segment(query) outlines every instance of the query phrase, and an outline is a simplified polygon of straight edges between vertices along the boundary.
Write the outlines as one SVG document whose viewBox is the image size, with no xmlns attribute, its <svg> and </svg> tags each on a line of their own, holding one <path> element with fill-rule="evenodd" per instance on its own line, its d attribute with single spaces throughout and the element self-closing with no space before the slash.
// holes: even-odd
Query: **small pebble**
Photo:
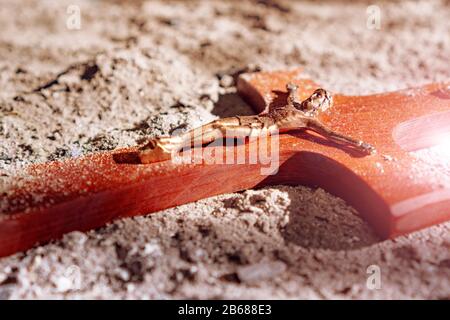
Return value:
<svg viewBox="0 0 450 320">
<path fill-rule="evenodd" d="M 230 87 L 234 85 L 234 80 L 232 76 L 228 75 L 225 75 L 221 77 L 220 82 L 220 86 L 225 88 Z"/>
<path fill-rule="evenodd" d="M 254 283 L 261 280 L 265 280 L 274 278 L 280 274 L 286 271 L 286 266 L 283 262 L 279 261 L 270 261 L 266 262 L 262 262 L 238 268 L 237 273 L 238 278 L 243 282 L 250 283 Z"/>
</svg>

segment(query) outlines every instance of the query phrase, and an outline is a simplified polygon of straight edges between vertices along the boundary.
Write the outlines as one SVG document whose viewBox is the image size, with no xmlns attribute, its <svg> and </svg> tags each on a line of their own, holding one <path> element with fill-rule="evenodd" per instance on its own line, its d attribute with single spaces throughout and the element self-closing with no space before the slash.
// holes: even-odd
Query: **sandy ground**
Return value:
<svg viewBox="0 0 450 320">
<path fill-rule="evenodd" d="M 133 144 L 145 137 L 168 133 L 177 128 L 188 129 L 217 117 L 251 113 L 250 108 L 236 95 L 234 86 L 224 78 L 253 63 L 267 69 L 302 66 L 312 78 L 334 92 L 362 94 L 402 88 L 450 78 L 449 62 L 450 6 L 449 1 L 375 2 L 381 10 L 381 30 L 367 29 L 367 3 L 363 1 L 290 2 L 260 1 L 191 1 L 170 3 L 161 1 L 2 1 L 0 8 L 0 168 L 8 172 L 29 163 L 59 159 Z M 117 221 L 103 228 L 85 233 L 74 232 L 57 241 L 0 260 L 0 298 L 305 298 L 310 299 L 347 298 L 450 298 L 450 222 L 393 241 L 380 241 L 356 212 L 341 200 L 319 189 L 281 186 L 214 197 L 147 216 Z M 68 5 L 78 5 L 81 11 L 81 30 L 71 30 L 66 27 Z M 371 290 L 367 285 L 367 267 L 377 265 L 381 273 L 381 289 Z"/>
</svg>

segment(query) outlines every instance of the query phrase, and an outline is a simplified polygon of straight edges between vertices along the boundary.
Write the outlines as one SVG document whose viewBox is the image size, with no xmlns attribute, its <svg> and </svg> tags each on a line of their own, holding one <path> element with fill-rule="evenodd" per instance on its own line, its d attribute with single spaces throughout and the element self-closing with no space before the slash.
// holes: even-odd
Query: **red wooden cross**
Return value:
<svg viewBox="0 0 450 320">
<path fill-rule="evenodd" d="M 1 193 L 0 210 L 0 256 L 5 256 L 55 238 L 74 230 L 86 230 L 99 227 L 114 219 L 153 212 L 218 194 L 275 184 L 302 184 L 321 187 L 342 198 L 355 207 L 383 238 L 396 237 L 450 219 L 450 121 L 450 84 L 440 83 L 396 92 L 364 96 L 334 95 L 334 107 L 321 117 L 321 121 L 336 131 L 375 145 L 378 153 L 374 155 L 362 155 L 310 132 L 298 131 L 280 135 L 279 170 L 277 175 L 261 176 L 261 164 L 207 164 L 203 163 L 177 164 L 170 161 L 144 165 L 135 163 L 135 148 L 123 149 L 62 161 L 33 165 L 19 173 L 8 177 Z M 302 79 L 299 70 L 284 72 L 264 72 L 242 75 L 238 82 L 239 93 L 260 113 L 266 106 L 286 103 L 286 83 L 293 82 L 299 85 L 301 98 L 306 98 L 318 86 L 310 80 Z M 244 145 L 232 146 L 237 153 Z M 436 144 L 433 153 L 425 149 Z"/>
</svg>

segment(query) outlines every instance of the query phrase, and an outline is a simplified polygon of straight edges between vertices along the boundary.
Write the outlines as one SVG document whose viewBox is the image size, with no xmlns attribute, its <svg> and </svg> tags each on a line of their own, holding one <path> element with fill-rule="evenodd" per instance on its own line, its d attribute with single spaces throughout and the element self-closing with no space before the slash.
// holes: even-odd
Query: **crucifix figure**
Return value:
<svg viewBox="0 0 450 320">
<path fill-rule="evenodd" d="M 252 188 L 283 184 L 319 187 L 342 198 L 359 212 L 382 238 L 391 238 L 450 220 L 450 154 L 448 150 L 450 135 L 450 83 L 434 83 L 416 88 L 387 93 L 362 96 L 330 95 L 311 80 L 303 78 L 300 70 L 285 71 L 241 74 L 237 83 L 238 92 L 256 112 L 256 116 L 224 118 L 205 125 L 199 138 L 202 143 L 211 141 L 230 129 L 233 136 L 246 137 L 275 129 L 279 130 L 279 171 L 273 175 L 261 175 L 261 164 L 247 161 L 243 164 L 205 163 L 179 163 L 169 160 L 171 152 L 192 144 L 195 140 L 195 130 L 179 136 L 153 139 L 146 145 L 92 154 L 76 158 L 33 165 L 16 174 L 0 172 L 3 184 L 0 196 L 0 257 L 29 248 L 37 243 L 55 239 L 70 231 L 97 228 L 114 219 L 150 213 L 216 195 Z M 227 148 L 241 151 L 245 144 L 215 148 Z"/>
<path fill-rule="evenodd" d="M 364 153 L 370 154 L 375 153 L 375 148 L 366 142 L 352 138 L 334 131 L 323 124 L 317 117 L 333 106 L 333 100 L 331 94 L 322 88 L 316 89 L 311 96 L 303 101 L 298 101 L 297 96 L 298 86 L 290 82 L 285 86 L 288 93 L 286 105 L 270 108 L 266 111 L 254 116 L 238 116 L 220 119 L 216 120 L 178 136 L 154 138 L 140 148 L 138 153 L 141 163 L 147 164 L 171 159 L 172 155 L 187 147 L 201 146 L 222 138 L 243 138 L 282 133 L 294 130 L 304 129 L 313 131 L 332 141 L 349 145 Z"/>
</svg>

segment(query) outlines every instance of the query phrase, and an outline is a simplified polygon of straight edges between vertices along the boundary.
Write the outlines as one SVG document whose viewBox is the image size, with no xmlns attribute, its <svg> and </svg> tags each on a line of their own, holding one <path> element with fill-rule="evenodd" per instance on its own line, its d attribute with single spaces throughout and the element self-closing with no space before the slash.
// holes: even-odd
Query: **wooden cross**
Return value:
<svg viewBox="0 0 450 320">
<path fill-rule="evenodd" d="M 311 132 L 301 131 L 284 133 L 279 136 L 279 172 L 275 175 L 261 175 L 261 163 L 206 164 L 202 162 L 180 164 L 170 161 L 139 165 L 138 148 L 128 148 L 61 161 L 33 165 L 18 173 L 0 172 L 4 176 L 0 204 L 0 256 L 5 256 L 55 238 L 74 230 L 87 230 L 101 226 L 114 219 L 149 213 L 211 196 L 245 189 L 277 184 L 318 186 L 342 198 L 355 207 L 383 238 L 390 238 L 445 221 L 450 219 L 450 83 L 440 83 L 396 92 L 364 96 L 334 95 L 334 107 L 322 115 L 320 121 L 337 132 L 366 141 L 378 149 L 375 155 L 363 155 Z M 310 80 L 302 78 L 299 69 L 285 72 L 264 72 L 241 75 L 238 81 L 238 91 L 251 105 L 258 114 L 268 107 L 286 104 L 286 83 L 293 83 L 299 86 L 299 99 L 306 99 L 318 86 Z M 237 154 L 246 144 L 219 148 L 232 148 Z M 437 144 L 433 152 L 426 149 Z"/>
</svg>

